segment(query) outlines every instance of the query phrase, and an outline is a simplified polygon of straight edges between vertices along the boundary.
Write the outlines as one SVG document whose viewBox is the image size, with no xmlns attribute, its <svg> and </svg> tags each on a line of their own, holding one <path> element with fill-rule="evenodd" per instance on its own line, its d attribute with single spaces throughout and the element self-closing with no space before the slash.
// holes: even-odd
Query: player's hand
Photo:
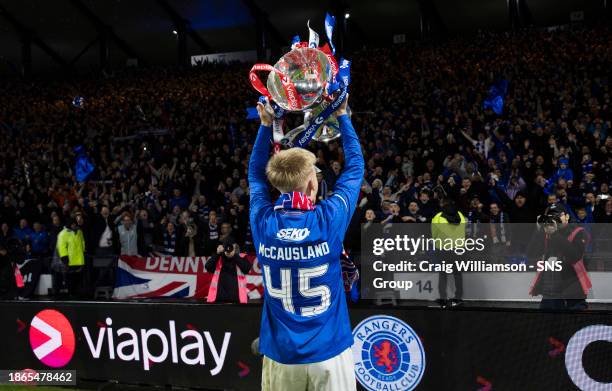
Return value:
<svg viewBox="0 0 612 391">
<path fill-rule="evenodd" d="M 348 114 L 347 113 L 347 109 L 349 96 L 348 93 L 345 99 L 338 109 L 334 112 L 334 115 L 337 117 Z"/>
<path fill-rule="evenodd" d="M 261 124 L 268 127 L 272 126 L 273 118 L 271 114 L 267 112 L 266 108 L 262 102 L 258 102 L 256 107 L 260 118 Z"/>
<path fill-rule="evenodd" d="M 217 248 L 217 254 L 222 254 L 224 251 L 224 246 L 222 245 L 218 245 Z"/>
</svg>

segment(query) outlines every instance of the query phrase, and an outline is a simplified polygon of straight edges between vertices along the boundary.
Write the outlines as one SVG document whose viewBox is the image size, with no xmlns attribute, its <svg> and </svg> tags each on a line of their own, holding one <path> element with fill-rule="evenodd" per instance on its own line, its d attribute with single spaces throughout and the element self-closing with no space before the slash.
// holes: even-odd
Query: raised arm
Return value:
<svg viewBox="0 0 612 391">
<path fill-rule="evenodd" d="M 337 205 L 337 212 L 346 213 L 345 230 L 347 224 L 355 210 L 363 178 L 365 164 L 360 143 L 358 137 L 346 112 L 346 107 L 347 101 L 345 101 L 336 114 L 339 122 L 344 153 L 345 166 L 334 187 L 332 196 L 329 201 Z"/>
<path fill-rule="evenodd" d="M 476 142 L 469 134 L 462 129 L 460 132 L 462 133 L 462 134 L 470 143 L 475 144 Z"/>
<path fill-rule="evenodd" d="M 258 132 L 250 158 L 248 170 L 248 177 L 250 196 L 250 213 L 252 218 L 263 208 L 271 205 L 266 179 L 266 175 L 265 171 L 267 162 L 269 158 L 271 139 L 272 141 L 272 117 L 266 112 L 262 103 L 258 103 L 257 109 L 261 119 L 261 125 Z"/>
</svg>

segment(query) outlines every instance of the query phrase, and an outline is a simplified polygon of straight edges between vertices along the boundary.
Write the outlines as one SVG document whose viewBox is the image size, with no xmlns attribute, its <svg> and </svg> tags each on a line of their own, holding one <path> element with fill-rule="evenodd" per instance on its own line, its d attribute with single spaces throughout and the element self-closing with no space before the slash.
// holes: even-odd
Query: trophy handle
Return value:
<svg viewBox="0 0 612 391">
<path fill-rule="evenodd" d="M 251 69 L 249 73 L 249 78 L 253 87 L 259 92 L 270 100 L 272 100 L 272 96 L 257 74 L 258 71 L 263 71 L 272 72 L 277 74 L 288 98 L 287 102 L 289 106 L 288 109 L 292 111 L 300 111 L 303 107 L 303 102 L 292 80 L 280 71 L 271 65 L 267 64 L 255 64 Z"/>
<path fill-rule="evenodd" d="M 260 71 L 264 71 L 271 72 L 275 71 L 274 67 L 268 64 L 254 64 L 249 73 L 249 78 L 253 87 L 261 94 L 268 98 L 270 100 L 272 100 L 272 97 L 266 86 L 262 83 L 259 77 L 256 72 Z"/>
<path fill-rule="evenodd" d="M 286 146 L 291 143 L 292 143 L 295 138 L 300 134 L 303 132 L 307 125 L 303 124 L 293 129 L 285 134 L 281 141 L 281 145 Z"/>
</svg>

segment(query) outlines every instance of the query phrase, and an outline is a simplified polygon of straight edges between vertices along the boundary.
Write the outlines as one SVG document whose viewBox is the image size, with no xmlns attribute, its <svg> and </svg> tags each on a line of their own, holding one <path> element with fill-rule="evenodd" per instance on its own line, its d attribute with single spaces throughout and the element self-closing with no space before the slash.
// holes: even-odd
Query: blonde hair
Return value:
<svg viewBox="0 0 612 391">
<path fill-rule="evenodd" d="M 268 162 L 266 169 L 266 175 L 271 184 L 277 189 L 282 192 L 286 192 L 304 190 L 310 175 L 314 169 L 314 165 L 316 161 L 315 155 L 311 152 L 301 148 L 292 148 L 287 150 L 283 150 L 272 156 Z"/>
</svg>

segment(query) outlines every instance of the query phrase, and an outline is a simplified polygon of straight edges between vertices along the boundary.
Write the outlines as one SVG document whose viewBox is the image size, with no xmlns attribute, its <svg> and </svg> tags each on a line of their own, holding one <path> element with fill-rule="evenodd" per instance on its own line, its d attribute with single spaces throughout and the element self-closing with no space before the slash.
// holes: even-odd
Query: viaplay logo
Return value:
<svg viewBox="0 0 612 391">
<path fill-rule="evenodd" d="M 53 368 L 59 368 L 64 366 L 70 362 L 75 350 L 75 336 L 71 325 L 67 318 L 61 313 L 55 310 L 50 309 L 46 309 L 35 315 L 31 322 L 29 333 L 30 344 L 34 354 L 43 364 Z"/>
</svg>

